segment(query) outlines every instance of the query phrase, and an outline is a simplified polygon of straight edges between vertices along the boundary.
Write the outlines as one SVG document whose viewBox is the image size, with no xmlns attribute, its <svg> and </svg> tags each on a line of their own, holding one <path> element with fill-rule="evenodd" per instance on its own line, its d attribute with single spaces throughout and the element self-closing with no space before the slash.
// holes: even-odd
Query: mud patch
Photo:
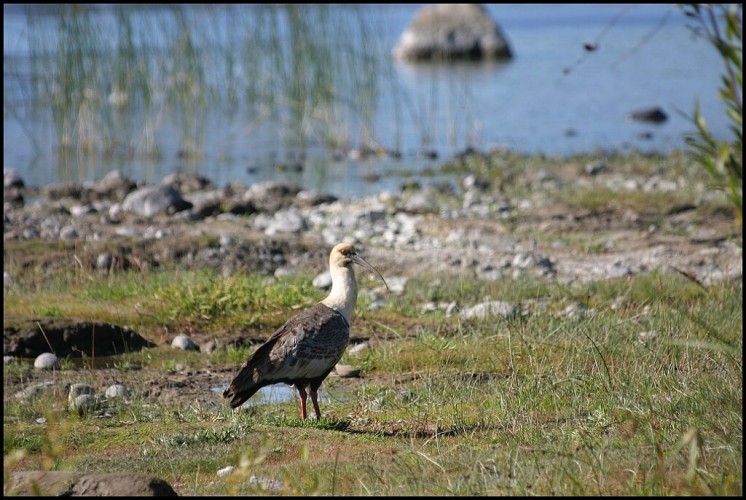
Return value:
<svg viewBox="0 0 746 500">
<path fill-rule="evenodd" d="M 85 321 L 72 318 L 28 318 L 6 317 L 4 321 L 4 354 L 19 357 L 33 358 L 44 352 L 54 352 L 58 357 L 109 356 L 122 354 L 156 346 L 154 343 L 144 338 L 128 327 L 105 323 Z"/>
</svg>

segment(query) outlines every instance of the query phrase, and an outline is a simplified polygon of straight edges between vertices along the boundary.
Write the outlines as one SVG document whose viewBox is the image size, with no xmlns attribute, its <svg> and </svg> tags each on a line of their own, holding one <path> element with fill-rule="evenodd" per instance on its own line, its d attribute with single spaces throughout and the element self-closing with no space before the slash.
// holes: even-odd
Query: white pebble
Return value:
<svg viewBox="0 0 746 500">
<path fill-rule="evenodd" d="M 60 369 L 61 366 L 58 358 L 55 354 L 51 353 L 42 353 L 35 359 L 34 364 L 34 368 L 39 369 L 45 370 L 52 369 Z"/>
<path fill-rule="evenodd" d="M 173 348 L 185 350 L 199 350 L 199 347 L 195 344 L 191 338 L 185 335 L 181 334 L 176 336 L 173 340 L 171 345 Z"/>
<path fill-rule="evenodd" d="M 223 477 L 227 476 L 232 473 L 235 467 L 233 466 L 228 466 L 226 467 L 218 470 L 217 473 L 218 477 Z"/>
</svg>

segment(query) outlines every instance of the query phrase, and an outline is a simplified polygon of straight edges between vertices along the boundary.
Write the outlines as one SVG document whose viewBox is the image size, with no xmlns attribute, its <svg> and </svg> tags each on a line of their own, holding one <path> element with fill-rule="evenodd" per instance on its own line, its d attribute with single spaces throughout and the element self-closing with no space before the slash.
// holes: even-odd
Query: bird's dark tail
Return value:
<svg viewBox="0 0 746 500">
<path fill-rule="evenodd" d="M 233 380 L 227 389 L 223 393 L 223 398 L 232 398 L 230 402 L 231 408 L 236 408 L 240 406 L 245 402 L 266 384 L 259 382 L 255 382 L 253 374 L 254 370 L 253 366 L 249 365 L 244 367 Z"/>
<path fill-rule="evenodd" d="M 273 335 L 267 342 L 258 348 L 247 362 L 243 366 L 223 394 L 223 398 L 232 398 L 230 404 L 231 408 L 236 408 L 240 406 L 252 396 L 260 389 L 265 386 L 275 382 L 271 380 L 264 380 L 262 374 L 266 373 L 270 368 L 269 354 L 276 340 L 276 336 Z"/>
</svg>

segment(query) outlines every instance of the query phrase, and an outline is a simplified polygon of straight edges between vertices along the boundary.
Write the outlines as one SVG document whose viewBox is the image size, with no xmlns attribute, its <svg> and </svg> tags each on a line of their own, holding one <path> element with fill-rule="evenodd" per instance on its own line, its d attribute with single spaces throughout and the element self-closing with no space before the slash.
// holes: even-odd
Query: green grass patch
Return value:
<svg viewBox="0 0 746 500">
<path fill-rule="evenodd" d="M 205 323 L 224 320 L 239 320 L 244 324 L 261 324 L 268 313 L 281 312 L 308 307 L 322 298 L 322 293 L 312 287 L 309 276 L 289 278 L 273 282 L 257 275 L 237 274 L 224 279 L 212 271 L 188 273 L 183 280 L 158 288 L 153 295 L 160 306 L 154 313 L 163 322 L 186 322 L 199 325 Z"/>
<path fill-rule="evenodd" d="M 110 417 L 80 416 L 67 412 L 66 384 L 94 379 L 95 370 L 63 370 L 33 397 L 15 398 L 11 393 L 34 384 L 39 376 L 24 363 L 4 367 L 5 387 L 12 395 L 4 400 L 6 470 L 39 469 L 146 472 L 164 478 L 184 494 L 529 495 L 740 495 L 742 488 L 742 281 L 724 281 L 704 288 L 680 274 L 663 272 L 579 285 L 563 285 L 532 278 L 486 282 L 439 276 L 419 278 L 382 311 L 365 311 L 359 324 L 371 331 L 370 347 L 359 356 L 346 355 L 342 360 L 362 368 L 361 380 L 328 379 L 322 388 L 331 400 L 320 403 L 325 419 L 298 420 L 298 398 L 234 412 L 207 386 L 197 402 L 168 402 L 142 389 L 129 399 L 110 402 Z M 215 320 L 240 317 L 261 310 L 281 320 L 308 291 L 305 277 L 267 281 L 253 276 L 222 278 L 206 273 L 165 273 L 148 289 L 171 294 L 153 302 L 167 309 L 183 306 L 182 315 L 197 318 L 185 306 L 227 295 L 232 298 L 212 310 Z M 129 365 L 115 374 L 136 385 L 165 375 L 167 366 L 226 366 L 243 362 L 254 348 L 246 345 L 209 355 L 158 350 L 129 354 L 107 361 L 112 367 Z M 433 300 L 471 305 L 488 297 L 522 304 L 537 299 L 548 306 L 511 319 L 466 320 L 434 314 L 418 316 L 420 303 Z M 572 300 L 588 305 L 589 314 L 567 317 L 561 310 Z M 111 307 L 114 295 L 98 295 L 98 307 Z M 218 479 L 216 472 L 231 465 L 234 473 Z M 192 297 L 178 297 L 177 291 L 192 288 Z M 77 288 L 77 297 L 87 296 L 85 289 L 93 282 Z M 231 301 L 251 289 L 253 298 Z M 175 329 L 181 320 L 160 319 Z"/>
</svg>

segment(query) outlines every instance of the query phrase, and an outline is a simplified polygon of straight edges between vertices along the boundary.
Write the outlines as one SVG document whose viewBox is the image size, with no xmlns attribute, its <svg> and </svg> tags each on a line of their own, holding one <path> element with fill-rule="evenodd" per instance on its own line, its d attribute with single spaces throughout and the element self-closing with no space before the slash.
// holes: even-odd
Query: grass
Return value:
<svg viewBox="0 0 746 500">
<path fill-rule="evenodd" d="M 370 347 L 357 356 L 346 353 L 341 362 L 361 368 L 361 379 L 328 378 L 322 387 L 324 419 L 299 420 L 297 400 L 255 405 L 232 412 L 217 390 L 256 347 L 251 345 L 229 346 L 209 354 L 160 348 L 130 353 L 91 363 L 66 361 L 62 370 L 40 375 L 27 359 L 4 365 L 4 472 L 32 469 L 151 473 L 166 480 L 182 495 L 322 494 L 344 495 L 742 495 L 743 281 L 724 281 L 704 286 L 674 271 L 659 271 L 617 279 L 568 284 L 527 276 L 489 281 L 435 273 L 410 278 L 404 291 L 378 310 L 364 310 L 368 302 L 362 295 L 353 322 L 353 335 L 367 340 Z M 70 243 L 6 241 L 5 268 L 15 279 L 4 291 L 4 319 L 42 314 L 124 324 L 162 344 L 175 332 L 198 332 L 219 340 L 246 331 L 260 337 L 324 294 L 310 286 L 310 272 L 274 279 L 246 272 L 224 276 L 217 270 L 158 269 L 147 273 L 127 270 L 104 276 L 72 261 L 71 253 L 85 261 L 86 252 Z M 624 175 L 645 169 L 649 177 L 659 168 L 689 180 L 680 193 L 650 192 L 641 197 L 607 190 L 601 198 L 590 187 L 567 196 L 565 190 L 549 191 L 560 203 L 589 210 L 629 210 L 654 220 L 676 203 L 694 203 L 693 224 L 704 226 L 721 207 L 715 199 L 699 202 L 701 173 L 684 156 L 655 157 L 608 158 L 610 168 Z M 495 155 L 492 189 L 502 188 L 511 201 L 531 193 L 531 175 L 552 160 Z M 132 389 L 131 397 L 105 401 L 105 413 L 82 415 L 68 411 L 66 384 L 78 382 L 99 386 L 117 381 Z M 513 317 L 467 320 L 438 311 L 421 313 L 424 303 L 439 302 L 471 306 L 487 298 L 506 300 L 528 311 Z M 571 248 L 602 253 L 608 251 L 590 227 L 570 234 L 551 228 L 536 238 L 563 238 Z M 30 398 L 16 398 L 12 394 L 43 380 L 52 382 Z M 570 317 L 562 311 L 576 301 L 588 307 L 588 314 Z M 577 172 L 586 160 L 576 157 L 568 167 Z M 235 468 L 227 477 L 216 474 L 230 465 Z M 361 277 L 361 288 L 380 286 Z M 677 230 L 673 224 L 660 230 L 664 235 Z M 51 256 L 54 266 L 39 263 Z"/>
<path fill-rule="evenodd" d="M 550 285 L 526 278 L 519 282 L 480 282 L 441 278 L 434 287 L 408 286 L 398 305 L 365 313 L 362 321 L 374 330 L 395 316 L 419 325 L 419 333 L 379 336 L 361 358 L 343 358 L 363 368 L 360 384 L 332 378 L 324 385 L 331 399 L 322 405 L 327 417 L 319 421 L 298 421 L 296 401 L 251 407 L 250 411 L 232 412 L 215 393 L 198 402 L 167 403 L 139 394 L 112 404 L 112 417 L 103 419 L 67 414 L 64 382 L 86 378 L 89 370 L 58 371 L 55 388 L 30 399 L 5 399 L 4 448 L 5 470 L 34 469 L 147 472 L 164 478 L 182 494 L 206 494 L 519 495 L 616 495 L 741 494 L 742 482 L 742 282 L 724 282 L 705 289 L 676 274 L 661 273 L 594 283 L 581 287 Z M 205 312 L 187 309 L 193 298 L 164 292 L 192 288 L 193 293 L 215 301 L 226 294 L 232 298 L 211 313 L 215 319 L 249 315 L 279 303 L 277 318 L 290 314 L 307 280 L 292 277 L 268 282 L 257 276 L 220 278 L 202 273 L 165 273 L 150 289 L 166 297 L 159 302 L 164 312 L 176 307 L 192 320 Z M 428 300 L 474 302 L 487 293 L 517 302 L 540 297 L 552 304 L 545 310 L 511 319 L 464 321 L 456 317 L 418 316 L 418 304 Z M 233 366 L 251 350 L 243 347 L 206 355 L 154 351 L 127 354 L 119 362 L 138 366 L 120 373 L 142 380 L 176 362 L 191 366 Z M 93 311 L 121 300 L 128 294 L 93 292 L 101 284 L 84 282 L 69 301 L 88 300 Z M 582 300 L 596 311 L 587 317 L 567 318 L 556 313 L 567 300 Z M 12 364 L 4 367 L 5 388 L 36 379 L 36 374 Z M 220 479 L 215 472 L 231 464 L 234 473 Z M 131 286 L 129 277 L 121 276 L 122 290 Z M 19 305 L 6 299 L 6 314 Z M 35 422 L 45 415 L 45 426 Z"/>
<path fill-rule="evenodd" d="M 88 275 L 83 286 L 75 273 L 63 272 L 56 274 L 46 286 L 39 285 L 39 278 L 17 284 L 16 293 L 5 295 L 8 301 L 5 311 L 17 315 L 34 315 L 64 317 L 85 317 L 102 321 L 131 324 L 134 328 L 148 332 L 166 325 L 177 328 L 210 328 L 216 331 L 238 324 L 246 326 L 279 325 L 288 309 L 295 309 L 311 305 L 315 296 L 320 300 L 322 294 L 310 285 L 311 276 L 304 275 L 284 280 L 276 286 L 267 286 L 266 278 L 256 275 L 236 274 L 224 280 L 214 272 L 192 271 L 172 271 L 160 273 L 153 273 L 146 277 L 137 272 L 127 272 L 107 277 Z"/>
</svg>

